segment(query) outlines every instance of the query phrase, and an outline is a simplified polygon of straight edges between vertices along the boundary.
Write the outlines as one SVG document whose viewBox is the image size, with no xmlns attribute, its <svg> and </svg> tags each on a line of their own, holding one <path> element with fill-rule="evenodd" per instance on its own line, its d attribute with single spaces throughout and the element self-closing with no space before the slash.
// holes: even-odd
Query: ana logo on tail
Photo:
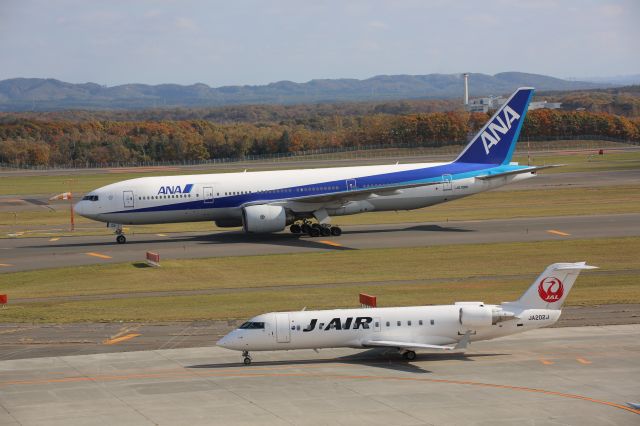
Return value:
<svg viewBox="0 0 640 426">
<path fill-rule="evenodd" d="M 495 120 L 488 126 L 487 130 L 482 132 L 481 137 L 487 155 L 488 155 L 491 147 L 498 144 L 501 139 L 501 135 L 505 135 L 511 128 L 512 123 L 520 118 L 520 115 L 513 110 L 509 105 L 506 105 L 503 110 L 503 117 L 497 116 Z"/>
<path fill-rule="evenodd" d="M 546 302 L 552 303 L 560 300 L 563 295 L 564 289 L 561 280 L 555 277 L 546 277 L 538 284 L 538 291 L 540 298 Z"/>
</svg>

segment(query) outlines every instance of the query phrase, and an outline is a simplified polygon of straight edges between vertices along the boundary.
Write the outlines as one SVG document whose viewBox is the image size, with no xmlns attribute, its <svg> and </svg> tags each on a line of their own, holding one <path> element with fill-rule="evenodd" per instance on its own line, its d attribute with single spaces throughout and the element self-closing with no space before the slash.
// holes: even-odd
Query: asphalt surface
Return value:
<svg viewBox="0 0 640 426">
<path fill-rule="evenodd" d="M 90 354 L 199 347 L 211 346 L 223 336 L 240 325 L 245 319 L 222 321 L 195 321 L 152 323 L 134 323 L 130 322 L 51 324 L 0 323 L 0 361 L 19 359 Z M 555 327 L 602 326 L 607 325 L 640 324 L 640 304 L 613 304 L 596 306 L 568 306 L 563 308 L 561 318 Z"/>
<path fill-rule="evenodd" d="M 0 361 L 0 424 L 13 425 L 202 424 L 314 425 L 319 424 L 379 425 L 513 425 L 638 425 L 640 410 L 628 407 L 627 402 L 637 403 L 640 395 L 640 325 L 542 329 L 491 341 L 472 343 L 465 354 L 419 354 L 415 362 L 405 362 L 393 351 L 336 349 L 254 353 L 252 366 L 241 366 L 239 353 L 215 347 L 211 347 Z"/>
<path fill-rule="evenodd" d="M 42 238 L 0 239 L 0 272 L 31 270 L 56 267 L 123 262 L 143 262 L 147 251 L 159 253 L 162 259 L 176 259 L 314 252 L 332 250 L 350 250 L 452 244 L 540 241 L 548 240 L 640 236 L 640 213 L 630 214 L 555 217 L 403 224 L 345 226 L 341 237 L 312 238 L 285 233 L 260 236 L 247 235 L 240 231 L 203 233 L 139 234 L 129 236 L 127 244 L 117 245 L 113 236 L 66 237 L 58 239 Z"/>
</svg>

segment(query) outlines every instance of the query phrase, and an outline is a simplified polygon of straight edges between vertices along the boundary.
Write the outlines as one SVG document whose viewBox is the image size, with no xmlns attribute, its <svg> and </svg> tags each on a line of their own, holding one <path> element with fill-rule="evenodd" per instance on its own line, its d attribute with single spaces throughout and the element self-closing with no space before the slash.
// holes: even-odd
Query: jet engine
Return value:
<svg viewBox="0 0 640 426">
<path fill-rule="evenodd" d="M 491 326 L 493 314 L 491 308 L 483 306 L 461 306 L 459 313 L 459 322 L 465 327 L 470 328 Z"/>
<path fill-rule="evenodd" d="M 293 223 L 295 218 L 291 215 L 281 206 L 263 205 L 254 205 L 243 208 L 242 212 L 243 216 L 243 228 L 245 232 L 254 233 L 269 233 L 282 231 L 288 224 Z"/>
<path fill-rule="evenodd" d="M 459 321 L 461 325 L 468 328 L 485 327 L 497 324 L 497 323 L 515 318 L 515 316 L 512 312 L 508 312 L 496 307 L 486 306 L 484 304 L 476 302 L 458 302 L 455 304 L 461 306 L 459 312 Z"/>
</svg>

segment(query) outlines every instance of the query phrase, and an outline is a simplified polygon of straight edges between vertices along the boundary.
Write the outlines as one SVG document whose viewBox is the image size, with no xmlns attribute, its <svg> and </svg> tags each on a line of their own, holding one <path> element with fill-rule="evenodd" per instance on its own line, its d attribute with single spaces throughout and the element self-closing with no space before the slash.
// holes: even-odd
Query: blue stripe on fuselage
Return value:
<svg viewBox="0 0 640 426">
<path fill-rule="evenodd" d="M 427 183 L 441 181 L 443 175 L 451 175 L 453 180 L 469 178 L 490 173 L 498 173 L 525 168 L 525 166 L 502 165 L 489 167 L 485 164 L 463 163 L 450 163 L 444 165 L 382 174 L 323 182 L 307 185 L 281 188 L 260 192 L 227 196 L 219 196 L 214 198 L 214 203 L 204 203 L 204 199 L 194 200 L 143 208 L 114 211 L 109 214 L 141 212 L 154 212 L 180 210 L 202 209 L 239 207 L 245 203 L 262 201 L 266 203 L 284 199 L 293 199 L 315 195 L 329 195 L 335 193 L 348 193 L 347 180 L 355 180 L 358 189 L 374 186 L 383 186 L 396 184 Z M 325 187 L 336 187 L 339 189 L 317 189 Z"/>
</svg>

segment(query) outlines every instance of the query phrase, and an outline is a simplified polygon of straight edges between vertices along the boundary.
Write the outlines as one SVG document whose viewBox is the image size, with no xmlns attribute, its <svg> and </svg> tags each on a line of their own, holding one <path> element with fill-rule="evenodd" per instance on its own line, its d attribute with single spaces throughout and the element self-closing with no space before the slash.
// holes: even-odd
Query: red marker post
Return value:
<svg viewBox="0 0 640 426">
<path fill-rule="evenodd" d="M 0 305 L 4 308 L 8 302 L 8 295 L 6 294 L 0 294 Z"/>
<path fill-rule="evenodd" d="M 155 267 L 159 267 L 160 265 L 160 256 L 158 253 L 150 252 L 146 252 L 146 261 L 148 265 Z"/>
<path fill-rule="evenodd" d="M 359 300 L 362 308 L 375 308 L 377 305 L 377 300 L 376 296 L 367 295 L 367 294 L 360 293 L 359 296 Z"/>
</svg>

